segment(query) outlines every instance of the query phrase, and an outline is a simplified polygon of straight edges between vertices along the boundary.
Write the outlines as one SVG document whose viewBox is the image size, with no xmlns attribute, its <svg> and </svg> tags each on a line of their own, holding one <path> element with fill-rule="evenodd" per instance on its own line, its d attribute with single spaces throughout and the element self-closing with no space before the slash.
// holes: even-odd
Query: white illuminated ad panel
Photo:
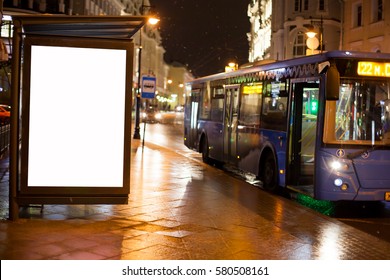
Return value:
<svg viewBox="0 0 390 280">
<path fill-rule="evenodd" d="M 126 50 L 48 46 L 32 45 L 31 50 L 31 67 L 28 162 L 28 187 L 123 187 L 124 146 L 125 97 L 126 77 Z"/>
</svg>

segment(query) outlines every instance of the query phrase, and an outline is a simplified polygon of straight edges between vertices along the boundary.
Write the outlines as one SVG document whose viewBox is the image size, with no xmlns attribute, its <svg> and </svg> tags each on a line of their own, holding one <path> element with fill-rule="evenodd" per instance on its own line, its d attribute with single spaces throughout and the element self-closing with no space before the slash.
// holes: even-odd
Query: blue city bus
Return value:
<svg viewBox="0 0 390 280">
<path fill-rule="evenodd" d="M 325 53 L 293 59 L 243 67 L 235 71 L 217 74 L 195 79 L 187 84 L 188 94 L 185 107 L 184 142 L 187 147 L 202 153 L 203 162 L 214 161 L 229 165 L 255 176 L 261 181 L 264 188 L 270 191 L 286 188 L 311 194 L 315 199 L 334 201 L 345 200 L 368 201 L 390 201 L 390 54 L 340 51 L 333 51 Z"/>
</svg>

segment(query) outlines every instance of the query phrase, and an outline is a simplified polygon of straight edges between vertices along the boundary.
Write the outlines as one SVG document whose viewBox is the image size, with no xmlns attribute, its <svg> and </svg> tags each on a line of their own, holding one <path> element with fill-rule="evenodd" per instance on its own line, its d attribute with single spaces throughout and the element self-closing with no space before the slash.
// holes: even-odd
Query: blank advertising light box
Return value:
<svg viewBox="0 0 390 280">
<path fill-rule="evenodd" d="M 29 89 L 23 102 L 28 111 L 24 115 L 24 127 L 28 127 L 28 142 L 24 142 L 27 148 L 22 159 L 27 175 L 25 185 L 29 188 L 49 187 L 84 188 L 96 187 L 101 188 L 121 188 L 128 185 L 129 175 L 129 161 L 125 160 L 130 142 L 128 137 L 130 126 L 127 119 L 131 117 L 126 110 L 127 94 L 126 87 L 129 82 L 128 65 L 129 49 L 121 49 L 122 45 L 116 47 L 108 42 L 97 46 L 88 41 L 81 43 L 72 40 L 69 46 L 60 46 L 49 42 L 36 44 L 37 40 L 32 40 L 29 44 L 27 53 L 31 58 L 26 64 L 30 71 L 27 80 Z"/>
</svg>

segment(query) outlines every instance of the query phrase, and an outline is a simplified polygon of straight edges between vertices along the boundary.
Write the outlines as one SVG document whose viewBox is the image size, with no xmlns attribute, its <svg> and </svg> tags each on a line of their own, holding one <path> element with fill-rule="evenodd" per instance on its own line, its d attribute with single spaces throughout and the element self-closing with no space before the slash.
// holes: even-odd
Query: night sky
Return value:
<svg viewBox="0 0 390 280">
<path fill-rule="evenodd" d="M 250 30 L 250 25 L 247 11 L 249 0 L 150 0 L 151 4 L 161 19 L 159 28 L 162 39 L 162 44 L 166 51 L 165 58 L 166 63 L 179 62 L 185 65 L 197 77 L 224 71 L 224 67 L 231 61 L 234 61 L 240 65 L 247 62 L 248 58 L 248 45 L 247 34 Z"/>
</svg>

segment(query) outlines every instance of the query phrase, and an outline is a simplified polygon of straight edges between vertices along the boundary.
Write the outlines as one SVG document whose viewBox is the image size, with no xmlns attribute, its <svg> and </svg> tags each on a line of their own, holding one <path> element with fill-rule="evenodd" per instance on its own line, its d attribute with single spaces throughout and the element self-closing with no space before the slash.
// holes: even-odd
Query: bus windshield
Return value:
<svg viewBox="0 0 390 280">
<path fill-rule="evenodd" d="M 326 111 L 324 137 L 324 143 L 366 145 L 390 145 L 390 99 L 389 80 L 360 80 L 342 79 L 340 85 L 340 90 L 339 101 L 326 101 Z"/>
</svg>

